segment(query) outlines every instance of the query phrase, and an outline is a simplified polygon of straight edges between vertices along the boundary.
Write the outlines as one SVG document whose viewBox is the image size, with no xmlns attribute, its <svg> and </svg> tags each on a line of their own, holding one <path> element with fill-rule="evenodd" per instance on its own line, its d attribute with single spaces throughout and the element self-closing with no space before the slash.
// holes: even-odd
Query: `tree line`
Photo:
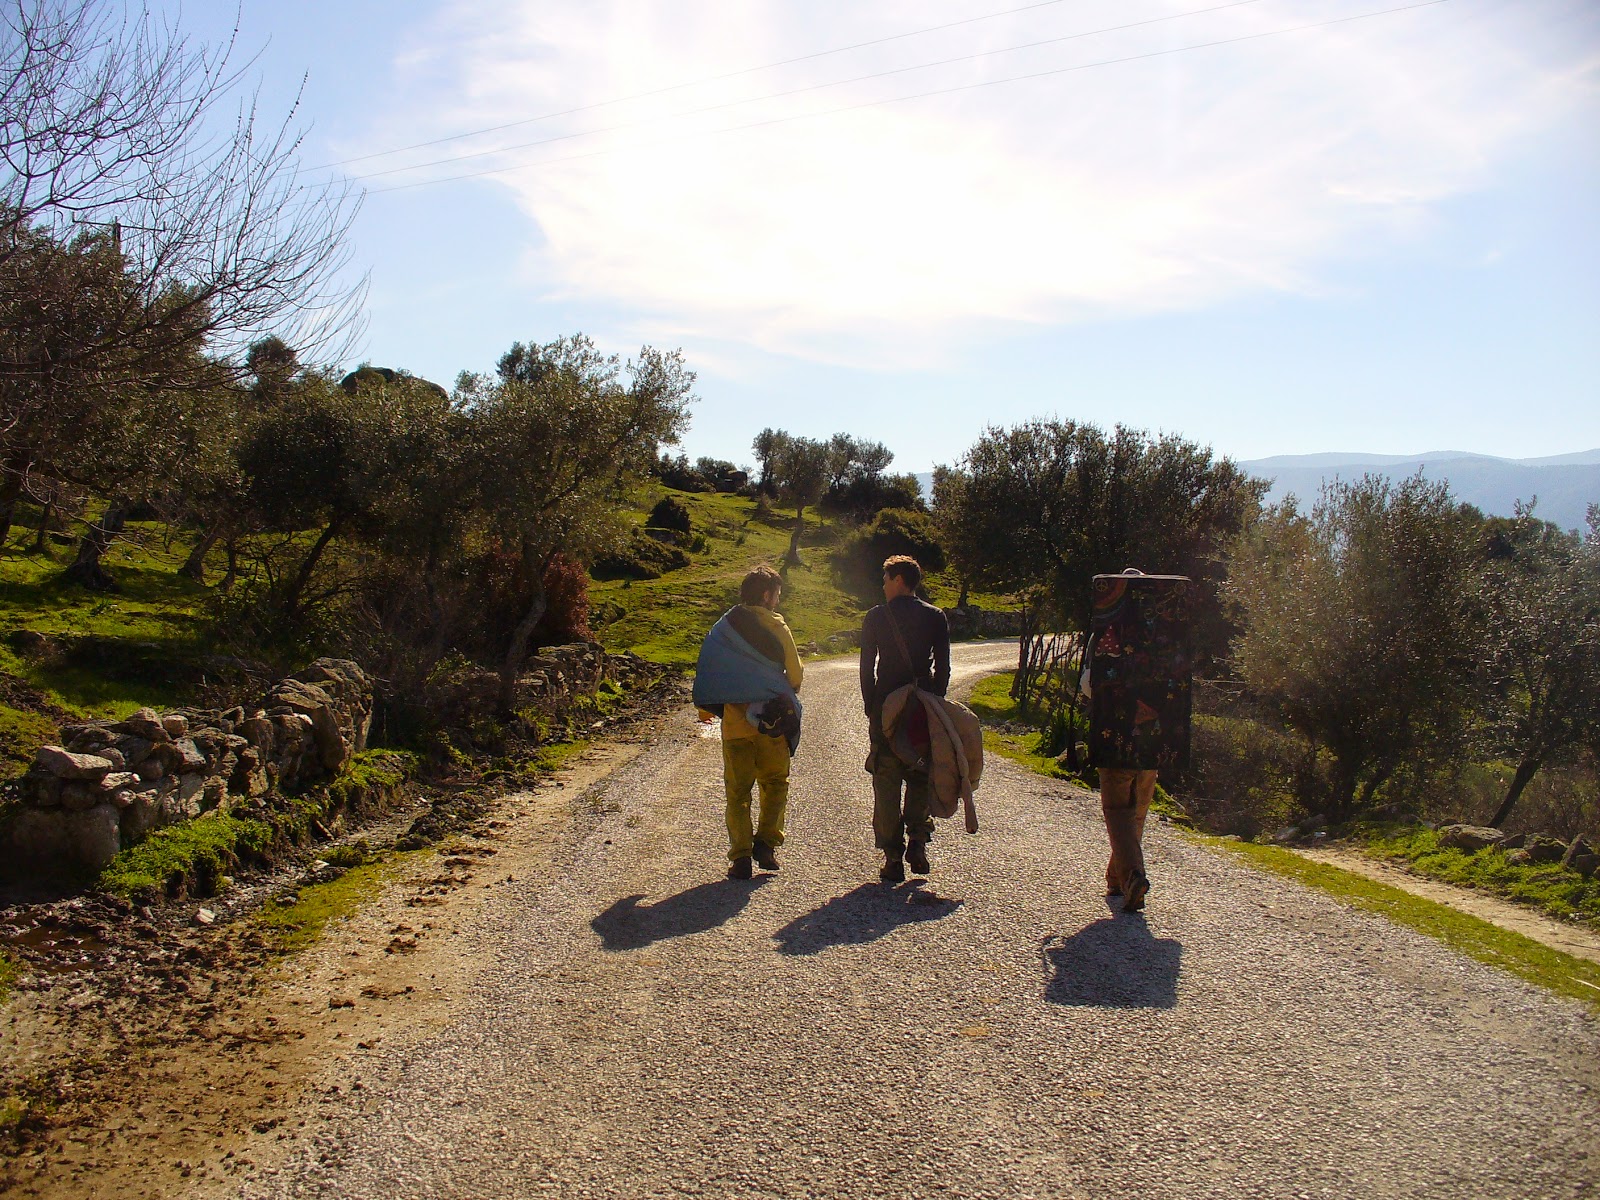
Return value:
<svg viewBox="0 0 1600 1200">
<path fill-rule="evenodd" d="M 1516 765 L 1491 822 L 1504 823 L 1538 770 L 1554 762 L 1586 758 L 1591 775 L 1600 746 L 1600 511 L 1592 507 L 1586 535 L 1538 519 L 1531 501 L 1510 518 L 1489 518 L 1452 498 L 1446 485 L 1417 476 L 1396 483 L 1377 475 L 1328 485 L 1307 510 L 1295 498 L 1263 508 L 1266 484 L 1183 437 L 1044 419 L 986 432 L 955 467 L 936 470 L 934 514 L 952 565 L 972 583 L 1019 596 L 1031 617 L 1019 658 L 1016 693 L 1050 710 L 1070 760 L 1081 729 L 1076 687 L 1089 620 L 1090 578 L 1128 568 L 1189 575 L 1201 585 L 1195 633 L 1197 669 L 1241 701 L 1232 707 L 1263 726 L 1289 734 L 1281 772 L 1306 802 L 1342 821 L 1396 797 L 1412 798 L 1443 787 L 1463 761 L 1490 759 Z"/>
</svg>

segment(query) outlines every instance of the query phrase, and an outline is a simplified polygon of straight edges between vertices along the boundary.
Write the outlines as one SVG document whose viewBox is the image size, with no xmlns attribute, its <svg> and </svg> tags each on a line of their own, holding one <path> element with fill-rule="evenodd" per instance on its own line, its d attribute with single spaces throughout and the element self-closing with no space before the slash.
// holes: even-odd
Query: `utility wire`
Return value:
<svg viewBox="0 0 1600 1200">
<path fill-rule="evenodd" d="M 1340 25 L 1440 5 L 1451 0 L 1420 0 L 1414 3 L 1301 25 L 1064 67 L 842 106 L 810 113 L 794 114 L 683 135 L 670 140 L 682 141 L 857 111 L 863 109 L 976 90 L 993 86 L 1054 76 L 1102 67 L 1123 64 Z M 367 194 L 376 195 L 524 170 L 531 167 L 551 165 L 620 153 L 633 147 L 614 147 L 585 153 L 370 190 Z"/>
<path fill-rule="evenodd" d="M 707 85 L 747 75 L 848 52 L 1060 4 L 1068 0 L 1036 0 L 1036 2 L 1001 11 L 949 22 L 728 72 L 721 74 L 592 103 L 572 108 L 400 147 L 321 164 L 308 170 L 322 170 L 478 136 L 690 88 Z"/>
<path fill-rule="evenodd" d="M 1117 32 L 1259 3 L 1263 0 L 1229 0 L 1211 7 L 1136 21 L 1114 26 L 1038 40 L 914 65 L 887 69 L 842 80 L 806 85 L 764 95 L 721 102 L 693 109 L 491 149 L 371 172 L 353 178 L 363 180 L 482 158 L 564 141 L 603 134 L 773 100 L 924 70 Z"/>
</svg>

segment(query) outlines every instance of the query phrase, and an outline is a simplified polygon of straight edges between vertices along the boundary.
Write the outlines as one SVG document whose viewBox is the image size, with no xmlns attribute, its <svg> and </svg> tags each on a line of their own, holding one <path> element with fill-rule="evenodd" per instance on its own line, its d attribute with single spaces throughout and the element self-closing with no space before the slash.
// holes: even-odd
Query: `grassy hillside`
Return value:
<svg viewBox="0 0 1600 1200">
<path fill-rule="evenodd" d="M 10 681 L 0 693 L 0 779 L 22 768 L 16 762 L 64 721 L 86 716 L 123 716 L 140 705 L 171 706 L 194 701 L 195 670 L 175 672 L 167 668 L 173 660 L 196 663 L 218 650 L 208 632 L 211 589 L 176 574 L 191 546 L 162 526 L 134 524 L 106 558 L 122 590 L 102 595 L 58 582 L 74 547 L 59 543 L 37 552 L 11 547 L 0 559 L 0 680 Z M 705 631 L 736 600 L 740 578 L 761 562 L 780 567 L 792 529 L 793 509 L 773 509 L 733 495 L 682 493 L 651 485 L 639 489 L 627 517 L 641 530 L 654 503 L 671 494 L 689 511 L 692 527 L 685 549 L 690 563 L 652 580 L 595 580 L 589 589 L 597 637 L 612 651 L 630 650 L 657 661 L 692 666 Z M 787 569 L 782 611 L 801 644 L 859 627 L 864 611 L 878 597 L 851 595 L 835 574 L 834 558 L 845 532 L 841 523 L 808 511 L 801 566 Z M 953 580 L 930 577 L 929 593 L 939 603 L 955 603 Z M 21 630 L 41 634 L 54 643 L 45 654 L 15 638 Z M 993 598 L 973 597 L 993 607 Z"/>
<path fill-rule="evenodd" d="M 608 604 L 620 607 L 622 615 L 599 628 L 596 634 L 609 650 L 630 650 L 657 661 L 692 664 L 706 630 L 736 600 L 739 582 L 748 569 L 763 563 L 779 568 L 790 538 L 793 510 L 774 510 L 763 520 L 754 501 L 733 495 L 672 492 L 691 514 L 693 543 L 690 565 L 652 580 L 595 581 L 589 593 L 596 616 L 604 616 Z M 801 551 L 803 565 L 787 570 L 781 611 L 801 643 L 859 626 L 864 604 L 839 587 L 833 575 L 833 553 L 839 529 L 809 512 Z M 667 491 L 652 487 L 642 492 L 634 519 L 642 527 L 647 511 Z"/>
<path fill-rule="evenodd" d="M 190 547 L 165 543 L 158 528 L 132 524 L 130 538 L 114 546 L 106 560 L 122 590 L 107 596 L 58 582 L 71 548 L 29 554 L 13 550 L 0 560 L 0 670 L 33 686 L 69 710 L 101 716 L 121 716 L 142 704 L 177 704 L 183 699 L 182 689 L 141 665 L 170 655 L 189 656 L 203 651 L 207 588 L 176 574 Z M 61 639 L 91 637 L 104 644 L 95 651 L 73 655 L 24 656 L 12 639 L 22 629 Z"/>
</svg>

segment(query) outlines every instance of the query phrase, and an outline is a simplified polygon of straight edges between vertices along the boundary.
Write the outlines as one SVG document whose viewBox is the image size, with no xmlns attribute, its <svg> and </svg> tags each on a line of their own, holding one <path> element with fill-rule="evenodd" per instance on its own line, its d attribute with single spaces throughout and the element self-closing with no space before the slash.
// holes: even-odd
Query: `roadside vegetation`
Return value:
<svg viewBox="0 0 1600 1200">
<path fill-rule="evenodd" d="M 329 857 L 330 865 L 339 871 L 337 877 L 324 882 L 304 885 L 266 905 L 257 913 L 255 920 L 269 935 L 278 953 L 290 954 L 316 943 L 329 923 L 352 916 L 384 891 L 408 859 L 414 857 L 419 851 L 391 851 L 369 859 L 360 853 L 342 858 L 336 855 Z"/>
<path fill-rule="evenodd" d="M 1584 920 L 1600 927 L 1600 880 L 1558 862 L 1517 862 L 1496 845 L 1473 851 L 1441 844 L 1436 830 L 1411 826 L 1381 826 L 1355 829 L 1358 842 L 1369 856 L 1403 865 L 1417 873 L 1462 887 L 1480 890 L 1533 907 L 1555 918 Z"/>
<path fill-rule="evenodd" d="M 1255 866 L 1322 890 L 1350 906 L 1374 913 L 1436 939 L 1478 960 L 1498 967 L 1553 992 L 1580 1000 L 1600 1011 L 1600 965 L 1574 957 L 1470 915 L 1354 873 L 1312 861 L 1285 848 L 1206 837 L 1206 843 L 1218 845 Z"/>
<path fill-rule="evenodd" d="M 1084 774 L 1084 707 L 1077 688 L 1089 629 L 1089 580 L 1127 567 L 1187 575 L 1200 584 L 1194 628 L 1194 709 L 1190 768 L 1161 780 L 1202 828 L 1247 839 L 1343 837 L 1365 843 L 1383 826 L 1384 853 L 1414 861 L 1418 869 L 1584 917 L 1600 822 L 1600 506 L 1591 511 L 1588 531 L 1562 530 L 1539 518 L 1531 501 L 1509 517 L 1486 517 L 1421 475 L 1396 482 L 1378 475 L 1330 484 L 1306 506 L 1296 497 L 1264 507 L 1262 484 L 1183 438 L 1060 420 L 989 429 L 956 465 L 936 471 L 934 515 L 952 570 L 973 583 L 1015 592 L 1026 605 L 1027 629 L 1009 690 L 1031 732 L 1025 749 L 1071 777 Z M 1573 849 L 1559 881 L 1540 866 L 1481 852 L 1471 865 L 1428 847 L 1432 829 L 1452 823 L 1494 827 L 1507 834 L 1546 835 Z"/>
</svg>

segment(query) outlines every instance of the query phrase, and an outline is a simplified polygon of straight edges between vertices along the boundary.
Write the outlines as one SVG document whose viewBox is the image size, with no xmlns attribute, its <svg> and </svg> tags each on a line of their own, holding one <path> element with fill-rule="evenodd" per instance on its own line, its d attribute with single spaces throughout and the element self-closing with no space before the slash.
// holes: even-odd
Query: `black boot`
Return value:
<svg viewBox="0 0 1600 1200">
<path fill-rule="evenodd" d="M 726 876 L 731 880 L 750 880 L 753 874 L 751 857 L 747 855 L 732 860 Z"/>
<path fill-rule="evenodd" d="M 896 884 L 904 882 L 906 876 L 900 853 L 885 851 L 885 864 L 879 870 L 880 881 L 887 884 Z"/>
<path fill-rule="evenodd" d="M 930 874 L 931 869 L 926 853 L 926 844 L 919 841 L 911 841 L 908 846 L 905 861 L 911 872 L 915 874 L 925 876 Z"/>
</svg>

